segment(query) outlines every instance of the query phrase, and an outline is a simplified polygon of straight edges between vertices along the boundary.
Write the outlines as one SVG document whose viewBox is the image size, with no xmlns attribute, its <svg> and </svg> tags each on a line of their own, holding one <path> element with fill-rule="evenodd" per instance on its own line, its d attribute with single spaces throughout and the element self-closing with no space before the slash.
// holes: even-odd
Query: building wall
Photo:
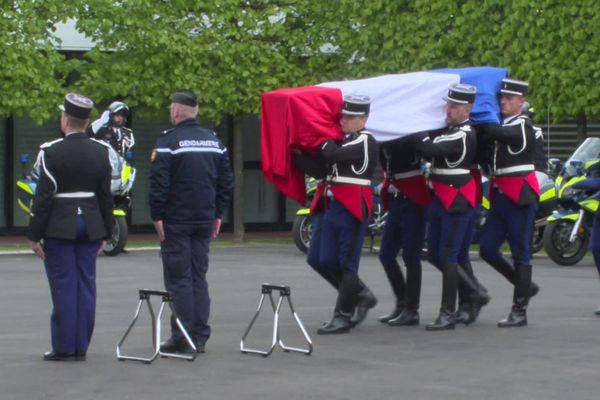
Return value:
<svg viewBox="0 0 600 400">
<path fill-rule="evenodd" d="M 60 137 L 58 119 L 39 126 L 27 117 L 13 119 L 12 129 L 5 123 L 0 123 L 0 157 L 3 161 L 0 170 L 0 206 L 5 210 L 5 204 L 13 203 L 11 208 L 0 215 L 0 231 L 22 231 L 27 225 L 27 217 L 14 200 L 15 196 L 14 187 L 16 180 L 20 178 L 23 172 L 29 173 L 39 149 L 40 144 Z M 264 179 L 261 168 L 260 143 L 260 124 L 257 117 L 248 117 L 243 121 L 244 193 L 244 221 L 253 229 L 262 226 L 273 228 L 284 228 L 292 222 L 296 211 L 299 207 L 295 202 L 284 199 L 274 187 Z M 135 184 L 132 192 L 133 204 L 131 224 L 141 230 L 149 227 L 152 223 L 148 207 L 150 156 L 160 132 L 171 127 L 166 110 L 162 115 L 149 116 L 141 110 L 135 110 L 130 124 L 135 136 L 134 157 L 133 164 L 137 171 Z M 229 149 L 231 155 L 234 150 L 230 147 L 233 143 L 231 125 L 227 119 L 222 125 L 216 127 L 209 123 L 205 123 L 200 116 L 201 124 L 214 130 Z M 24 169 L 19 161 L 21 154 L 28 154 L 30 161 Z M 224 215 L 224 223 L 228 225 L 231 221 L 231 210 Z M 12 138 L 12 147 L 8 142 L 6 138 Z M 9 222 L 11 216 L 13 220 L 12 226 Z"/>
</svg>

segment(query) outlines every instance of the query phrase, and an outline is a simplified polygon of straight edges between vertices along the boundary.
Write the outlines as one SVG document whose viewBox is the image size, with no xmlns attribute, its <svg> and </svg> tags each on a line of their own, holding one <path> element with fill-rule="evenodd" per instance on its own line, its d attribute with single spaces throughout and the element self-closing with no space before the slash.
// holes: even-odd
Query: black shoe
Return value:
<svg viewBox="0 0 600 400">
<path fill-rule="evenodd" d="M 355 308 L 354 313 L 351 317 L 349 322 L 351 327 L 355 327 L 361 323 L 365 320 L 370 309 L 375 307 L 377 303 L 377 299 L 374 295 L 370 290 L 365 288 L 361 292 L 359 295 L 359 300 Z"/>
<path fill-rule="evenodd" d="M 468 325 L 472 322 L 472 316 L 473 316 L 472 312 L 472 308 L 470 304 L 462 304 L 454 314 L 454 319 L 456 324 L 461 323 L 467 325 Z"/>
<path fill-rule="evenodd" d="M 166 341 L 160 344 L 160 351 L 164 353 L 193 353 L 193 350 L 186 341 L 176 341 L 172 338 L 170 338 Z"/>
<path fill-rule="evenodd" d="M 461 323 L 468 325 L 474 323 L 478 317 L 482 308 L 490 302 L 491 298 L 487 293 L 482 291 L 478 293 L 476 297 L 471 304 L 464 304 L 460 306 L 458 310 L 455 314 L 455 323 Z"/>
<path fill-rule="evenodd" d="M 536 283 L 532 281 L 530 284 L 530 297 L 533 297 L 537 295 L 540 289 L 538 285 Z"/>
<path fill-rule="evenodd" d="M 387 322 L 388 325 L 393 326 L 413 326 L 419 324 L 419 314 L 417 310 L 404 309 L 400 315 L 397 318 L 391 319 Z"/>
<path fill-rule="evenodd" d="M 425 329 L 428 331 L 432 331 L 449 330 L 455 329 L 455 322 L 454 318 L 453 313 L 446 311 L 440 311 L 438 318 L 433 322 L 427 325 Z"/>
<path fill-rule="evenodd" d="M 595 315 L 600 317 L 600 309 L 598 309 L 594 311 L 594 313 Z"/>
<path fill-rule="evenodd" d="M 86 352 L 75 352 L 74 359 L 75 357 L 75 361 L 85 361 L 86 359 Z"/>
<path fill-rule="evenodd" d="M 391 313 L 378 317 L 378 321 L 382 323 L 387 323 L 391 320 L 396 319 L 401 315 L 404 309 L 404 306 L 402 305 L 397 304 L 395 308 Z"/>
<path fill-rule="evenodd" d="M 526 326 L 527 324 L 526 310 L 524 308 L 513 306 L 510 313 L 507 318 L 498 322 L 497 326 L 501 328 L 517 327 Z"/>
<path fill-rule="evenodd" d="M 52 351 L 44 353 L 43 358 L 44 361 L 76 361 L 76 357 L 74 353 L 62 353 Z"/>
<path fill-rule="evenodd" d="M 201 354 L 205 353 L 205 343 L 195 343 L 196 351 L 196 353 Z"/>
<path fill-rule="evenodd" d="M 332 334 L 336 334 L 349 333 L 351 326 L 350 322 L 350 318 L 341 314 L 336 314 L 331 321 L 327 325 L 323 326 L 317 330 L 317 334 L 323 335 Z"/>
</svg>

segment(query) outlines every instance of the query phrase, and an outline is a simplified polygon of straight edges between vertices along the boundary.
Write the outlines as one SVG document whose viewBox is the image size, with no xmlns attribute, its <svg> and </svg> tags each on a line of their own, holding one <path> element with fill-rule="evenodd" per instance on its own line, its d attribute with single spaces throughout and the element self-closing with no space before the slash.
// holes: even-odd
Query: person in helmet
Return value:
<svg viewBox="0 0 600 400">
<path fill-rule="evenodd" d="M 129 107 L 124 102 L 116 101 L 109 105 L 108 109 L 102 113 L 101 117 L 92 123 L 88 130 L 88 135 L 93 138 L 98 140 L 102 140 L 109 143 L 122 157 L 125 157 L 128 151 L 132 148 L 135 143 L 133 131 L 125 126 L 130 113 Z"/>
</svg>

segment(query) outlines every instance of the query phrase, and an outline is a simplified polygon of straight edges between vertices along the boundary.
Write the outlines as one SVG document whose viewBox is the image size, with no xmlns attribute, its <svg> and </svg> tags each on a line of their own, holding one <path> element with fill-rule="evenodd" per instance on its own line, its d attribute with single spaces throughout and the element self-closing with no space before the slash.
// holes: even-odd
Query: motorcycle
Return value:
<svg viewBox="0 0 600 400">
<path fill-rule="evenodd" d="M 312 220 L 309 207 L 298 209 L 292 227 L 292 233 L 294 242 L 297 248 L 304 253 L 307 253 L 312 235 Z M 371 253 L 377 251 L 375 244 L 375 238 L 381 235 L 386 222 L 387 214 L 384 210 L 379 197 L 381 183 L 374 188 L 372 215 L 368 221 L 367 232 L 369 239 L 369 243 L 368 247 Z M 317 189 L 318 181 L 313 178 L 309 178 L 306 183 L 306 190 L 307 204 L 310 204 Z"/>
<path fill-rule="evenodd" d="M 136 173 L 136 169 L 132 167 L 133 153 L 129 151 L 125 158 L 118 154 L 114 149 L 109 148 L 109 158 L 112 170 L 111 177 L 111 192 L 113 196 L 114 207 L 113 211 L 114 219 L 114 227 L 109 240 L 108 239 L 103 252 L 108 256 L 115 256 L 122 252 L 126 244 L 128 235 L 127 216 L 131 210 L 131 190 L 135 181 Z M 31 209 L 39 175 L 38 167 L 34 166 L 33 170 L 28 175 L 26 172 L 26 167 L 30 160 L 27 154 L 20 155 L 20 162 L 22 166 L 22 177 L 16 181 L 17 193 L 17 204 L 28 216 L 31 215 Z"/>
<path fill-rule="evenodd" d="M 556 179 L 558 198 L 560 209 L 555 210 L 548 219 L 548 224 L 544 232 L 543 247 L 550 258 L 556 263 L 563 266 L 569 266 L 577 264 L 585 255 L 589 246 L 591 231 L 594 215 L 598 208 L 600 193 L 595 193 L 573 187 L 577 182 L 581 182 L 587 178 L 600 176 L 600 138 L 589 138 L 584 141 L 563 166 Z"/>
</svg>

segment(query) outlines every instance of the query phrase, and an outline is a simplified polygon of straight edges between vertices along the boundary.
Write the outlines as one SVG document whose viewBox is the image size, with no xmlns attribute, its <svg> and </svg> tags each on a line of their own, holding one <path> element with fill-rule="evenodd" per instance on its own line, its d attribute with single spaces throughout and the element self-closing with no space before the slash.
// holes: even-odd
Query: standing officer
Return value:
<svg viewBox="0 0 600 400">
<path fill-rule="evenodd" d="M 521 114 L 521 109 L 528 92 L 528 82 L 510 79 L 504 79 L 502 83 L 500 103 L 504 120 L 502 126 L 487 126 L 483 135 L 486 141 L 495 141 L 493 162 L 492 203 L 481 237 L 480 254 L 485 261 L 509 280 L 514 286 L 513 305 L 509 316 L 498 323 L 498 327 L 513 327 L 527 325 L 526 310 L 530 296 L 537 292 L 531 281 L 532 267 L 530 262 L 531 252 L 530 248 L 539 191 L 539 186 L 535 172 L 536 133 L 529 118 Z M 502 255 L 500 248 L 505 239 L 509 241 L 514 267 Z"/>
<path fill-rule="evenodd" d="M 323 143 L 316 160 L 320 159 L 325 167 L 326 179 L 319 187 L 311 205 L 311 211 L 313 215 L 321 214 L 309 248 L 308 263 L 338 290 L 338 295 L 333 318 L 318 329 L 317 334 L 336 334 L 349 332 L 350 328 L 362 322 L 370 308 L 374 307 L 377 301 L 371 292 L 360 280 L 358 276 L 359 262 L 368 221 L 372 207 L 372 194 L 371 181 L 376 164 L 378 151 L 376 142 L 369 132 L 364 130 L 370 108 L 370 98 L 366 96 L 346 96 L 343 105 L 340 122 L 345 138 L 340 142 L 330 140 Z"/>
<path fill-rule="evenodd" d="M 34 252 L 44 260 L 53 302 L 51 321 L 52 351 L 45 353 L 43 359 L 49 361 L 84 361 L 95 323 L 96 288 L 95 284 L 96 258 L 110 235 L 114 222 L 112 214 L 112 198 L 110 189 L 111 173 L 107 145 L 88 138 L 85 133 L 93 103 L 89 98 L 70 92 L 63 103 L 60 124 L 64 138 L 43 144 L 38 157 L 41 166 L 39 179 L 34 199 L 28 234 Z"/>
<path fill-rule="evenodd" d="M 130 111 L 129 107 L 124 103 L 119 101 L 115 101 L 109 105 L 108 109 L 103 114 L 101 118 L 93 122 L 88 129 L 88 135 L 99 140 L 102 140 L 110 144 L 121 156 L 125 158 L 128 151 L 133 147 L 135 143 L 133 131 L 124 125 L 129 115 Z"/>
<path fill-rule="evenodd" d="M 426 157 L 432 158 L 430 181 L 435 195 L 429 211 L 428 243 L 429 261 L 444 273 L 440 314 L 436 320 L 425 327 L 428 331 L 454 329 L 457 288 L 459 277 L 458 256 L 467 234 L 471 217 L 475 204 L 476 187 L 470 169 L 475 156 L 477 143 L 475 134 L 468 123 L 469 115 L 477 92 L 474 86 L 462 84 L 456 84 L 451 86 L 445 99 L 447 103 L 446 120 L 448 128 L 431 136 L 416 135 L 417 149 Z"/>
<path fill-rule="evenodd" d="M 197 352 L 202 353 L 212 330 L 208 324 L 210 303 L 206 278 L 210 240 L 216 238 L 220 229 L 222 216 L 229 204 L 233 182 L 230 164 L 226 149 L 214 132 L 201 127 L 197 120 L 198 104 L 196 94 L 190 90 L 182 90 L 172 93 L 170 109 L 170 120 L 176 127 L 163 131 L 151 156 L 150 192 L 149 199 L 152 219 L 160 240 L 165 286 L 172 297 L 176 312 L 186 330 L 194 341 Z M 188 352 L 192 350 L 172 320 L 171 336 L 160 348 L 166 352 Z"/>
<path fill-rule="evenodd" d="M 417 156 L 413 138 L 407 137 L 384 143 L 381 147 L 381 158 L 385 179 L 381 192 L 383 207 L 389 210 L 382 237 L 379 257 L 396 299 L 395 307 L 392 312 L 379 318 L 380 322 L 395 326 L 417 325 L 419 321 L 419 310 L 421 283 L 421 258 L 425 238 L 426 210 L 431 201 L 431 192 L 421 171 L 421 159 Z M 402 249 L 402 258 L 406 267 L 406 283 L 401 268 L 396 259 Z"/>
</svg>

